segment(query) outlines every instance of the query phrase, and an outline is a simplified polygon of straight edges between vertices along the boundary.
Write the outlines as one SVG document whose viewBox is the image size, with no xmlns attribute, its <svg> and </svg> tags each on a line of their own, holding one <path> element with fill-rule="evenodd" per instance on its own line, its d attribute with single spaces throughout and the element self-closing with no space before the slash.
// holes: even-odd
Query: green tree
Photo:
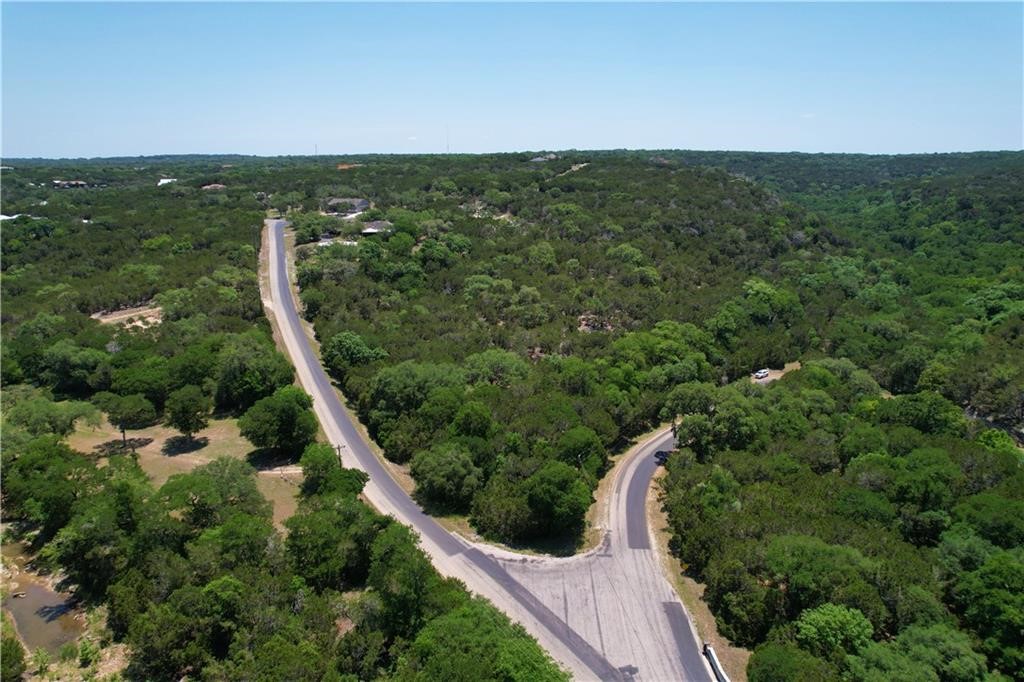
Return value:
<svg viewBox="0 0 1024 682">
<path fill-rule="evenodd" d="M 158 490 L 158 497 L 167 510 L 183 520 L 188 526 L 197 531 L 222 524 L 233 514 L 242 513 L 262 518 L 270 518 L 271 507 L 259 491 L 255 479 L 255 470 L 247 462 L 228 457 L 221 457 L 207 464 L 199 467 L 188 473 L 174 475 Z"/>
<path fill-rule="evenodd" d="M 316 438 L 317 422 L 312 409 L 312 399 L 298 387 L 286 386 L 276 390 L 273 395 L 258 400 L 239 420 L 240 433 L 258 447 L 284 452 L 299 453 Z"/>
<path fill-rule="evenodd" d="M 164 357 L 147 357 L 142 360 L 127 367 L 117 368 L 112 371 L 110 386 L 112 391 L 121 395 L 140 394 L 156 407 L 161 408 L 164 404 L 171 381 L 168 362 Z"/>
<path fill-rule="evenodd" d="M 407 361 L 382 369 L 375 375 L 361 401 L 360 406 L 373 430 L 378 431 L 383 427 L 393 423 L 400 415 L 415 412 L 436 389 L 452 389 L 461 388 L 464 383 L 463 373 L 453 365 L 440 365 Z"/>
<path fill-rule="evenodd" d="M 141 394 L 122 396 L 112 399 L 106 406 L 109 421 L 121 431 L 124 444 L 127 445 L 126 431 L 130 429 L 137 429 L 146 427 L 154 423 L 157 417 L 154 405 Z"/>
<path fill-rule="evenodd" d="M 286 521 L 288 533 L 285 543 L 293 570 L 317 589 L 348 589 L 364 585 L 371 568 L 371 549 L 377 536 L 386 522 L 385 518 L 373 513 L 366 505 L 352 497 L 335 496 L 313 507 L 306 506 Z"/>
<path fill-rule="evenodd" d="M 243 569 L 257 569 L 268 562 L 276 561 L 278 557 L 279 539 L 269 519 L 243 513 L 233 513 L 222 524 L 206 529 L 187 546 L 188 558 L 194 573 L 205 581 L 227 572 Z"/>
<path fill-rule="evenodd" d="M 748 662 L 747 673 L 749 682 L 817 682 L 836 678 L 836 672 L 828 663 L 790 644 L 769 643 L 758 647 Z"/>
<path fill-rule="evenodd" d="M 528 366 L 523 358 L 512 352 L 492 348 L 469 356 L 465 360 L 466 379 L 470 384 L 483 383 L 489 383 L 506 387 L 525 378 L 528 373 Z"/>
<path fill-rule="evenodd" d="M 577 534 L 582 530 L 586 512 L 592 500 L 590 487 L 580 479 L 580 474 L 569 465 L 556 461 L 548 461 L 524 482 L 523 487 L 530 509 L 540 532 L 556 536 Z"/>
<path fill-rule="evenodd" d="M 331 337 L 322 347 L 322 356 L 325 364 L 332 374 L 340 379 L 344 379 L 349 369 L 379 361 L 387 358 L 387 352 L 380 348 L 371 347 L 360 335 L 350 331 L 343 331 Z"/>
<path fill-rule="evenodd" d="M 367 583 L 380 598 L 382 610 L 381 618 L 384 631 L 393 636 L 411 637 L 435 614 L 438 605 L 433 598 L 441 580 L 423 553 L 417 546 L 416 540 L 409 529 L 397 523 L 391 523 L 377 536 L 372 545 L 371 563 Z"/>
<path fill-rule="evenodd" d="M 966 499 L 954 508 L 954 516 L 976 529 L 978 534 L 994 544 L 1008 549 L 1016 547 L 1024 546 L 1024 500 L 1010 499 L 992 492 L 983 492 Z"/>
<path fill-rule="evenodd" d="M 452 430 L 456 435 L 480 438 L 486 438 L 490 436 L 494 427 L 492 413 L 486 405 L 478 401 L 471 400 L 461 406 L 452 421 Z"/>
<path fill-rule="evenodd" d="M 827 603 L 803 612 L 795 623 L 797 640 L 802 647 L 819 657 L 830 660 L 840 660 L 847 654 L 855 654 L 869 642 L 873 634 L 873 627 L 860 611 L 835 604 Z"/>
<path fill-rule="evenodd" d="M 461 511 L 467 509 L 475 494 L 482 485 L 483 476 L 481 470 L 474 465 L 472 457 L 466 449 L 454 443 L 444 443 L 419 452 L 413 458 L 411 464 L 411 473 L 417 484 L 417 494 L 425 501 L 436 505 L 441 508 Z"/>
<path fill-rule="evenodd" d="M 55 392 L 72 395 L 82 395 L 90 392 L 93 375 L 108 357 L 105 352 L 91 348 L 81 347 L 69 339 L 63 339 L 43 350 L 41 360 L 41 380 L 54 387 Z"/>
<path fill-rule="evenodd" d="M 80 498 L 89 494 L 95 474 L 83 456 L 73 450 L 55 436 L 44 436 L 30 441 L 18 457 L 9 463 L 6 458 L 9 454 L 5 447 L 3 491 L 6 514 L 25 519 L 40 525 L 42 538 L 50 538 L 70 520 L 74 503 Z"/>
<path fill-rule="evenodd" d="M 5 622 L 4 632 L 0 644 L 0 681 L 5 682 L 15 682 L 21 679 L 26 669 L 24 648 L 16 636 L 10 631 Z"/>
<path fill-rule="evenodd" d="M 686 414 L 681 417 L 676 427 L 677 441 L 681 447 L 689 448 L 696 456 L 699 462 L 708 462 L 715 451 L 714 438 L 714 427 L 711 418 L 704 414 Z"/>
<path fill-rule="evenodd" d="M 402 658 L 395 676 L 397 680 L 426 682 L 432 680 L 475 682 L 479 680 L 504 680 L 510 682 L 552 682 L 569 679 L 519 626 L 514 625 L 491 605 L 479 598 L 474 598 L 461 607 L 432 620 L 418 632 L 411 645 L 408 655 Z"/>
<path fill-rule="evenodd" d="M 937 624 L 926 627 L 914 626 L 903 631 L 890 643 L 869 643 L 858 655 L 846 657 L 846 666 L 852 679 L 873 682 L 914 682 L 918 680 L 958 682 L 979 682 L 990 678 L 986 668 L 985 657 L 973 650 L 969 635 L 944 624 Z"/>
<path fill-rule="evenodd" d="M 953 587 L 953 599 L 965 622 L 981 639 L 983 651 L 998 669 L 1013 674 L 1024 669 L 1024 648 L 1020 636 L 1020 625 L 1024 620 L 1024 562 L 1017 552 L 1002 551 L 992 555 L 977 569 L 961 576 Z"/>
<path fill-rule="evenodd" d="M 245 410 L 261 398 L 271 395 L 277 389 L 288 385 L 293 381 L 294 370 L 286 358 L 281 354 L 260 334 L 254 332 L 233 337 L 224 346 L 219 355 L 219 365 L 215 397 L 218 406 L 228 409 Z"/>
<path fill-rule="evenodd" d="M 103 494 L 86 496 L 78 500 L 68 523 L 58 532 L 47 551 L 57 558 L 71 581 L 75 583 L 82 594 L 94 597 L 102 597 L 111 583 L 128 567 L 133 547 L 134 535 L 140 527 L 146 525 L 151 509 L 144 503 L 153 490 L 135 460 L 121 456 L 111 459 L 107 466 L 97 473 L 101 477 Z"/>
<path fill-rule="evenodd" d="M 306 447 L 300 460 L 303 473 L 302 493 L 304 497 L 338 494 L 354 497 L 360 493 L 368 480 L 367 474 L 361 470 L 343 468 L 334 449 L 329 445 L 321 443 L 312 443 Z"/>
<path fill-rule="evenodd" d="M 198 386 L 187 385 L 169 394 L 165 409 L 165 424 L 176 429 L 191 440 L 194 434 L 209 426 L 209 416 L 212 405 L 210 398 Z"/>
<path fill-rule="evenodd" d="M 607 454 L 601 440 L 593 430 L 584 426 L 577 426 L 568 430 L 560 437 L 556 446 L 557 455 L 559 459 L 575 467 L 589 476 L 592 481 L 596 482 L 607 466 Z"/>
<path fill-rule="evenodd" d="M 95 407 L 90 403 L 81 401 L 69 401 L 55 402 L 41 393 L 34 392 L 14 397 L 11 395 L 21 393 L 16 387 L 5 387 L 4 419 L 9 426 L 15 426 L 23 428 L 32 436 L 51 434 L 66 436 L 74 431 L 76 420 L 81 419 L 98 425 L 99 415 Z"/>
</svg>

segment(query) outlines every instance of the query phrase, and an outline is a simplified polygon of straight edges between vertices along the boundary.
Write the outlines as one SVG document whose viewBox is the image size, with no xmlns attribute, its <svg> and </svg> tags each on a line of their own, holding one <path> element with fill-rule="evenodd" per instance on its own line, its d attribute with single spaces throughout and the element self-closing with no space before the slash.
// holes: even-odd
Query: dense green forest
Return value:
<svg viewBox="0 0 1024 682">
<path fill-rule="evenodd" d="M 260 304 L 256 274 L 259 228 L 268 204 L 260 165 L 239 171 L 191 159 L 162 169 L 88 165 L 56 168 L 30 165 L 4 174 L 4 211 L 26 214 L 3 223 L 3 519 L 31 543 L 41 567 L 62 571 L 84 605 L 104 607 L 106 622 L 100 642 L 127 642 L 130 657 L 123 675 L 129 679 L 448 680 L 557 680 L 565 677 L 532 638 L 486 602 L 471 596 L 459 582 L 438 575 L 410 532 L 357 499 L 366 476 L 340 468 L 332 448 L 313 443 L 317 428 L 307 395 L 292 385 L 294 369 L 275 348 Z M 271 523 L 270 506 L 257 489 L 255 469 L 245 461 L 225 457 L 154 487 L 127 448 L 102 456 L 75 452 L 64 442 L 79 420 L 96 420 L 101 412 L 126 433 L 162 421 L 181 432 L 186 444 L 214 415 L 237 415 L 240 431 L 258 448 L 249 457 L 257 463 L 264 452 L 301 462 L 304 481 L 298 510 L 280 531 Z M 159 324 L 102 324 L 89 315 L 141 304 L 160 307 Z M 20 644 L 4 632 L 4 680 L 23 669 Z M 78 650 L 84 677 L 94 675 L 98 641 L 88 640 Z M 57 179 L 81 180 L 85 187 L 55 188 Z M 156 187 L 158 177 L 180 176 L 178 182 Z"/>
<path fill-rule="evenodd" d="M 781 367 L 787 361 L 825 357 L 849 358 L 894 395 L 929 390 L 1018 433 L 1024 416 L 1024 359 L 1020 339 L 1022 304 L 1021 158 L 1019 154 L 936 157 L 834 157 L 836 180 L 822 169 L 823 157 L 777 155 L 731 172 L 682 162 L 729 163 L 731 155 L 577 153 L 543 163 L 508 157 L 438 160 L 439 170 L 415 163 L 369 165 L 346 171 L 348 182 L 327 191 L 373 199 L 376 207 L 349 221 L 308 212 L 295 216 L 299 241 L 314 242 L 322 233 L 342 235 L 333 243 L 300 248 L 299 280 L 307 316 L 315 323 L 328 365 L 391 460 L 410 463 L 424 501 L 446 511 L 467 512 L 483 533 L 511 543 L 579 532 L 586 503 L 582 485 L 593 488 L 606 466 L 607 454 L 664 418 L 665 397 L 676 384 L 689 381 L 729 382 L 761 366 Z M 789 168 L 794 179 L 817 174 L 820 185 L 800 184 L 801 193 L 769 189 L 739 175 L 766 172 L 766 184 Z M 385 218 L 393 225 L 391 234 L 359 239 L 360 222 Z M 325 188 L 296 182 L 293 191 L 309 206 Z M 547 520 L 554 505 L 565 511 L 553 525 Z M 534 490 L 553 487 L 561 492 L 554 498 Z M 877 173 L 895 179 L 862 184 Z"/>
<path fill-rule="evenodd" d="M 960 409 L 931 390 L 885 399 L 870 374 L 847 360 L 817 359 L 768 387 L 744 381 L 724 387 L 695 382 L 677 386 L 668 399 L 687 446 L 669 460 L 662 498 L 673 532 L 673 548 L 690 574 L 707 585 L 705 596 L 724 635 L 740 645 L 756 648 L 749 670 L 751 680 L 813 680 L 845 677 L 858 680 L 981 680 L 990 668 L 1016 678 L 1024 668 L 1019 626 L 1024 607 L 1024 475 L 1021 452 L 1006 433 L 969 424 Z"/>
<path fill-rule="evenodd" d="M 539 162 L 534 154 L 326 159 L 184 158 L 16 163 L 3 177 L 4 212 L 29 214 L 4 223 L 2 294 L 5 468 L 72 496 L 79 475 L 91 485 L 131 487 L 125 518 L 153 518 L 120 530 L 126 557 L 94 594 L 126 600 L 122 636 L 162 642 L 130 621 L 150 608 L 214 609 L 205 599 L 230 587 L 207 585 L 228 575 L 249 585 L 248 570 L 290 586 L 276 607 L 307 593 L 326 614 L 343 588 L 378 592 L 372 555 L 345 567 L 301 563 L 319 543 L 375 548 L 400 533 L 352 501 L 352 476 L 306 496 L 279 553 L 182 577 L 180 602 L 147 593 L 149 550 L 189 557 L 200 537 L 229 521 L 225 513 L 187 528 L 174 490 L 147 491 L 129 462 L 81 475 L 56 439 L 97 407 L 130 425 L 163 418 L 190 429 L 186 396 L 204 395 L 212 409 L 236 415 L 253 444 L 298 458 L 315 435 L 305 396 L 289 386 L 293 373 L 270 341 L 256 291 L 256 229 L 266 209 L 288 214 L 296 232 L 300 299 L 321 343 L 323 361 L 389 459 L 410 467 L 420 501 L 432 512 L 466 515 L 482 535 L 512 544 L 576 543 L 582 535 L 586 510 L 612 455 L 658 423 L 676 422 L 682 448 L 669 462 L 663 493 L 679 560 L 701 582 L 724 635 L 752 648 L 751 679 L 982 679 L 993 670 L 1020 679 L 1024 579 L 1024 481 L 1018 440 L 1024 423 L 1024 154 L 1001 153 L 893 156 L 654 152 L 567 152 Z M 380 638 L 379 673 L 412 676 L 418 632 L 484 631 L 484 613 L 438 581 L 436 609 L 403 626 L 369 618 L 360 636 Z M 197 652 L 144 675 L 180 674 L 193 664 L 230 674 L 264 631 L 234 622 L 232 633 L 210 630 L 205 648 L 169 641 L 168 650 Z M 8 508 L 37 523 L 59 562 L 90 506 L 65 504 L 56 520 L 36 496 L 13 497 L 4 483 Z M 162 306 L 163 323 L 147 329 L 98 325 L 88 314 L 151 301 Z M 800 360 L 804 368 L 767 387 L 749 384 L 749 372 Z M 308 663 L 359 677 L 373 676 L 336 650 Z M 337 197 L 366 198 L 373 207 L 347 219 L 322 213 Z M 244 487 L 245 472 L 213 473 L 188 485 Z M 293 613 L 291 647 L 324 634 Z M 265 530 L 266 518 L 253 506 L 246 522 Z M 84 181 L 86 188 L 53 189 L 56 179 Z M 149 536 L 148 524 L 175 526 Z"/>
</svg>

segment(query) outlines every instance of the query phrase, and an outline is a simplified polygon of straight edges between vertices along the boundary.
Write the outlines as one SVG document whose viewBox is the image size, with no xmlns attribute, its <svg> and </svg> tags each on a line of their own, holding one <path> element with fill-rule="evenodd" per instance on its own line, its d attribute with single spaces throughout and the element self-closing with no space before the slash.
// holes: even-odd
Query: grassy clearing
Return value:
<svg viewBox="0 0 1024 682">
<path fill-rule="evenodd" d="M 136 448 L 140 464 L 155 486 L 160 486 L 175 474 L 184 473 L 221 457 L 229 457 L 251 461 L 255 452 L 250 442 L 240 435 L 236 418 L 211 419 L 209 427 L 198 433 L 191 444 L 175 430 L 159 425 L 128 432 L 129 441 L 135 440 L 138 444 Z M 256 460 L 259 469 L 258 484 L 260 491 L 273 504 L 274 522 L 279 526 L 296 510 L 296 494 L 303 475 L 293 467 L 264 469 Z M 80 425 L 68 439 L 69 445 L 80 452 L 102 455 L 105 448 L 116 447 L 121 441 L 121 432 L 104 418 L 98 426 Z"/>
</svg>

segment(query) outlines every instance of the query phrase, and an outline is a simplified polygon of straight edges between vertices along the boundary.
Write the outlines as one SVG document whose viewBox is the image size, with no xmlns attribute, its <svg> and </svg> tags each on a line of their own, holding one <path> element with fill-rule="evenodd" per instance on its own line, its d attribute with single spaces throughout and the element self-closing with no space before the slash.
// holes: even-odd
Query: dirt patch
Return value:
<svg viewBox="0 0 1024 682">
<path fill-rule="evenodd" d="M 588 161 L 583 163 L 573 164 L 569 169 L 558 174 L 554 177 L 559 177 L 564 176 L 571 173 L 576 172 L 589 165 L 590 165 Z"/>
<path fill-rule="evenodd" d="M 108 312 L 102 311 L 89 316 L 103 324 L 119 324 L 129 327 L 146 328 L 160 324 L 162 320 L 162 310 L 160 306 L 148 305 Z"/>
<path fill-rule="evenodd" d="M 190 441 L 173 429 L 160 425 L 128 432 L 129 443 L 134 445 L 141 466 L 155 486 L 159 487 L 173 475 L 186 472 L 224 456 L 250 461 L 254 448 L 238 431 L 237 419 L 224 419 L 212 419 L 208 428 L 200 432 Z M 276 467 L 261 471 L 257 484 L 262 494 L 273 504 L 274 522 L 280 526 L 295 510 L 297 502 L 295 496 L 302 479 L 301 469 L 287 467 L 285 471 L 277 471 Z M 78 428 L 68 439 L 69 445 L 77 451 L 102 457 L 121 450 L 121 433 L 104 418 L 98 426 L 90 426 L 79 422 Z"/>
<path fill-rule="evenodd" d="M 783 369 L 779 370 L 769 370 L 768 374 L 765 378 L 758 379 L 753 376 L 750 377 L 751 383 L 766 384 L 780 379 L 788 373 L 792 371 L 798 370 L 801 368 L 801 364 L 798 360 L 794 362 L 786 363 Z"/>
<path fill-rule="evenodd" d="M 588 313 L 578 316 L 578 331 L 585 333 L 590 333 L 604 331 L 613 331 L 614 328 L 609 321 L 600 318 L 596 315 Z"/>
<path fill-rule="evenodd" d="M 667 517 L 659 500 L 660 485 L 653 485 L 648 493 L 646 502 L 649 524 L 654 531 L 655 549 L 666 576 L 680 597 L 694 624 L 701 641 L 710 643 L 729 677 L 735 682 L 743 682 L 747 680 L 746 667 L 752 651 L 733 645 L 718 632 L 714 616 L 703 598 L 705 586 L 684 575 L 679 562 L 669 551 L 670 532 Z M 664 476 L 666 469 L 659 467 L 654 476 L 655 481 Z"/>
</svg>

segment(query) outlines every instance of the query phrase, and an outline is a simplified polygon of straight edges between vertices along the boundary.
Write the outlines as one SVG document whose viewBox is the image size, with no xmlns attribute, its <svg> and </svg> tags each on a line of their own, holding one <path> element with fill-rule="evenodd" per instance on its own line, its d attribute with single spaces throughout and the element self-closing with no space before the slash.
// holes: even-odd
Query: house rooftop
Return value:
<svg viewBox="0 0 1024 682">
<path fill-rule="evenodd" d="M 326 202 L 326 206 L 336 206 L 344 204 L 348 204 L 354 207 L 369 207 L 369 201 L 364 198 L 354 198 L 346 197 L 342 198 L 336 197 L 331 197 Z"/>
<path fill-rule="evenodd" d="M 393 224 L 385 220 L 377 220 L 365 223 L 361 233 L 367 235 L 390 232 Z"/>
</svg>

